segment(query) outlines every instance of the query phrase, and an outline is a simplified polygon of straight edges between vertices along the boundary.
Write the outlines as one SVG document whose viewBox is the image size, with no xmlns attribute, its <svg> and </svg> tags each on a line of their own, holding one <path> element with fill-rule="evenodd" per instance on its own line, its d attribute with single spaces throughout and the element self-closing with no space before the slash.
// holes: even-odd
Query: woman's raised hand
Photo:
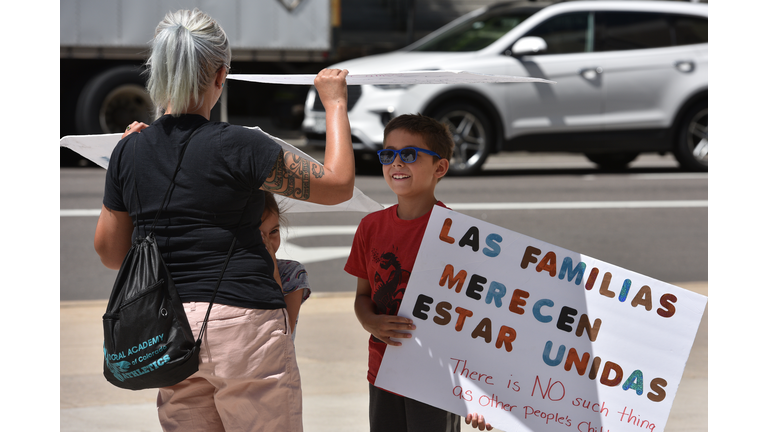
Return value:
<svg viewBox="0 0 768 432">
<path fill-rule="evenodd" d="M 315 87 L 326 111 L 326 142 L 324 163 L 322 165 L 286 150 L 279 155 L 274 167 L 262 186 L 263 190 L 286 196 L 291 198 L 329 205 L 339 204 L 351 198 L 354 192 L 354 184 L 355 166 L 350 127 L 347 111 L 347 91 L 346 82 L 347 70 L 331 69 L 324 69 L 317 74 L 314 81 Z"/>
<path fill-rule="evenodd" d="M 314 81 L 315 87 L 326 111 L 335 108 L 343 108 L 346 112 L 347 104 L 347 94 L 346 77 L 349 73 L 346 69 L 342 70 L 338 69 L 324 69 L 319 72 Z"/>
</svg>

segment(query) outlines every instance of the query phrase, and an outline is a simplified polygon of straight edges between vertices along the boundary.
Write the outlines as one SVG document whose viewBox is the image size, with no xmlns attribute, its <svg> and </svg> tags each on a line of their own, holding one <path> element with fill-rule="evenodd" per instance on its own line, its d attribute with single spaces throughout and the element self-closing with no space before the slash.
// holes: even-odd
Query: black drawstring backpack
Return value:
<svg viewBox="0 0 768 432">
<path fill-rule="evenodd" d="M 106 379 L 115 386 L 126 389 L 136 390 L 173 386 L 198 371 L 200 346 L 212 305 L 236 242 L 234 237 L 220 274 L 197 340 L 193 336 L 192 331 L 173 281 L 157 245 L 154 230 L 161 212 L 165 208 L 184 154 L 192 138 L 202 127 L 192 134 L 183 147 L 170 184 L 148 234 L 135 240 L 125 258 L 118 273 L 103 319 L 104 335 L 104 359 L 103 372 Z M 134 162 L 134 188 L 141 213 L 136 180 L 136 167 Z M 138 228 L 138 216 L 133 221 Z M 134 161 L 135 155 L 136 139 L 134 143 Z"/>
</svg>

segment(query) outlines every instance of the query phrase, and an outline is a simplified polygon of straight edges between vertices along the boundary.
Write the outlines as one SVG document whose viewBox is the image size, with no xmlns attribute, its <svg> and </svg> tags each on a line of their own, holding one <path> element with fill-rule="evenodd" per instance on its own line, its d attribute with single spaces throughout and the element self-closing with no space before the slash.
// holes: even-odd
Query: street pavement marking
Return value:
<svg viewBox="0 0 768 432">
<path fill-rule="evenodd" d="M 671 200 L 669 201 L 619 201 L 553 202 L 503 203 L 464 203 L 446 204 L 454 210 L 561 210 L 584 209 L 619 209 L 660 208 L 708 208 L 708 200 Z M 358 225 L 328 225 L 326 226 L 292 226 L 285 228 L 282 234 L 283 241 L 276 255 L 280 259 L 291 259 L 305 264 L 349 257 L 351 246 L 332 246 L 306 247 L 295 244 L 292 240 L 304 237 L 310 237 L 334 235 L 354 235 Z M 66 210 L 61 209 L 61 217 L 91 217 L 100 215 L 100 209 Z"/>
<path fill-rule="evenodd" d="M 572 202 L 546 202 L 510 203 L 463 203 L 445 204 L 450 208 L 454 210 L 537 210 L 560 209 L 624 209 L 631 208 L 635 209 L 642 208 L 685 208 L 708 207 L 708 200 L 671 200 L 669 201 L 594 201 Z"/>
<path fill-rule="evenodd" d="M 354 235 L 358 225 L 342 225 L 340 226 L 291 226 L 287 228 L 283 227 L 281 235 L 282 239 L 281 245 L 276 254 L 277 259 L 288 259 L 297 261 L 305 264 L 316 262 L 348 257 L 351 250 L 351 246 L 326 247 L 303 247 L 291 242 L 294 239 L 304 237 L 310 237 L 326 235 Z"/>
<path fill-rule="evenodd" d="M 102 209 L 60 209 L 60 217 L 72 217 L 93 216 L 99 216 Z"/>
<path fill-rule="evenodd" d="M 628 174 L 624 176 L 626 179 L 633 180 L 695 180 L 708 179 L 708 173 L 643 173 L 639 174 Z M 584 180 L 593 181 L 607 178 L 605 176 L 596 174 L 586 174 L 581 177 Z"/>
<path fill-rule="evenodd" d="M 275 256 L 280 259 L 292 259 L 306 264 L 316 262 L 348 257 L 351 249 L 349 246 L 328 247 L 305 247 L 295 244 L 292 240 L 303 237 L 311 237 L 329 235 L 354 235 L 357 225 L 341 225 L 339 226 L 292 226 L 284 230 L 282 234 L 283 241 Z M 671 208 L 687 208 L 708 207 L 707 200 L 693 201 L 625 201 L 603 202 L 552 202 L 530 203 L 470 203 L 446 204 L 454 210 L 507 210 L 584 209 Z"/>
<path fill-rule="evenodd" d="M 450 203 L 445 205 L 454 210 L 540 210 L 563 209 L 622 209 L 631 208 L 635 209 L 644 208 L 708 208 L 708 200 L 651 200 L 649 201 L 595 201 L 573 202 L 548 202 L 506 203 L 502 202 L 488 203 Z M 101 209 L 60 209 L 60 217 L 88 217 L 99 216 Z M 385 204 L 384 207 L 388 207 L 393 204 Z"/>
<path fill-rule="evenodd" d="M 632 179 L 649 180 L 675 180 L 704 179 L 708 179 L 708 173 L 645 173 L 641 174 L 631 174 L 627 176 Z"/>
</svg>

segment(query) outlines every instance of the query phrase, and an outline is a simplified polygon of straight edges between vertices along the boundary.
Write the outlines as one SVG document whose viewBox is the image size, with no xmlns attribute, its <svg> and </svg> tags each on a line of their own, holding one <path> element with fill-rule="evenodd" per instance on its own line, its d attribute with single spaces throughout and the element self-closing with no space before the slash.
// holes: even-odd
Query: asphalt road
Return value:
<svg viewBox="0 0 768 432">
<path fill-rule="evenodd" d="M 443 179 L 437 187 L 437 197 L 450 207 L 465 214 L 550 243 L 672 284 L 708 281 L 708 174 L 681 172 L 672 156 L 647 155 L 640 158 L 623 173 L 607 173 L 599 171 L 582 156 L 557 154 L 540 155 L 509 153 L 490 158 L 482 174 L 475 177 Z M 60 300 L 94 300 L 107 299 L 117 272 L 103 267 L 93 249 L 92 240 L 102 196 L 105 171 L 99 168 L 60 168 L 60 237 Z M 290 213 L 281 253 L 305 263 L 314 292 L 342 292 L 355 290 L 355 280 L 343 271 L 347 249 L 352 241 L 354 230 L 364 213 Z M 396 198 L 378 174 L 360 173 L 355 185 L 373 199 L 385 205 L 395 203 Z M 309 150 L 311 154 L 322 161 L 322 154 Z M 321 233 L 318 227 L 326 227 L 327 234 Z"/>
</svg>

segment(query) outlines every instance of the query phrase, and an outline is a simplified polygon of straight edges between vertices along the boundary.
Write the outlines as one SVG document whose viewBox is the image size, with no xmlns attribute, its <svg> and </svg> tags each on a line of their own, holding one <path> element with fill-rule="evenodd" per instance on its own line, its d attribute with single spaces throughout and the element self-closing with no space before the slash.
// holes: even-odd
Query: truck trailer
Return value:
<svg viewBox="0 0 768 432">
<path fill-rule="evenodd" d="M 60 26 L 61 136 L 120 132 L 134 120 L 152 122 L 154 108 L 145 89 L 146 78 L 142 71 L 156 26 L 169 11 L 198 8 L 215 18 L 227 33 L 232 51 L 232 73 L 315 73 L 327 63 L 332 43 L 332 19 L 338 16 L 339 0 L 131 0 L 60 0 Z M 226 122 L 228 105 L 248 104 L 246 97 L 230 88 L 228 94 L 229 103 L 221 103 L 213 115 Z M 258 90 L 251 97 L 258 99 Z"/>
</svg>

